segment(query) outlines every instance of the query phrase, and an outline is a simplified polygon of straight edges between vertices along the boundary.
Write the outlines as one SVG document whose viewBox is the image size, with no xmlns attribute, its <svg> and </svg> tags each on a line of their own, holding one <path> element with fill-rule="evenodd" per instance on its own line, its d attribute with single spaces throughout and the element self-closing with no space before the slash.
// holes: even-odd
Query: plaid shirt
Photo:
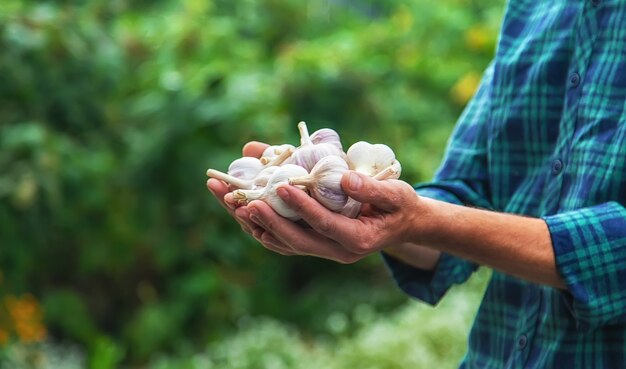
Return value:
<svg viewBox="0 0 626 369">
<path fill-rule="evenodd" d="M 551 235 L 558 271 L 566 283 L 567 291 L 527 282 L 498 272 L 494 272 L 470 334 L 468 351 L 460 368 L 500 369 L 507 368 L 563 368 L 567 369 L 626 368 L 626 188 L 626 0 L 509 0 L 495 59 L 485 73 L 477 93 L 460 118 L 448 146 L 445 158 L 433 181 L 416 187 L 418 194 L 448 202 L 543 218 L 547 223 Z M 436 303 L 451 285 L 465 282 L 478 266 L 444 253 L 433 273 L 412 268 L 390 257 L 384 256 L 398 284 L 406 293 L 432 304 Z"/>
</svg>

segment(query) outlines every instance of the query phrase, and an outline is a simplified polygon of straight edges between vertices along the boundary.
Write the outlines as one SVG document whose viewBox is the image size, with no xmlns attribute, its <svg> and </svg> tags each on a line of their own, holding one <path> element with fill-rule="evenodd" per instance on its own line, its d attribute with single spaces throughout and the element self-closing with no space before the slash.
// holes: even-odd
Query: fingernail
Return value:
<svg viewBox="0 0 626 369">
<path fill-rule="evenodd" d="M 290 196 L 288 191 L 284 188 L 278 188 L 277 191 L 278 196 L 283 200 L 285 201 L 289 201 Z"/>
<path fill-rule="evenodd" d="M 360 190 L 362 186 L 362 180 L 359 175 L 355 173 L 351 173 L 349 176 L 349 186 L 351 190 L 356 191 Z"/>
</svg>

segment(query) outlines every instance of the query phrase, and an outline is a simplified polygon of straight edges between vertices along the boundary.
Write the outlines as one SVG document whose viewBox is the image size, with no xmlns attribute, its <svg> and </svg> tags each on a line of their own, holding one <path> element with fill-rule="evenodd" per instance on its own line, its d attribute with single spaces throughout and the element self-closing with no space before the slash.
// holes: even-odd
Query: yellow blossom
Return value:
<svg viewBox="0 0 626 369">
<path fill-rule="evenodd" d="M 461 105 L 462 105 L 468 102 L 474 94 L 480 82 L 481 76 L 477 73 L 473 71 L 470 71 L 460 78 L 452 88 L 451 91 L 451 95 L 454 101 Z"/>
</svg>

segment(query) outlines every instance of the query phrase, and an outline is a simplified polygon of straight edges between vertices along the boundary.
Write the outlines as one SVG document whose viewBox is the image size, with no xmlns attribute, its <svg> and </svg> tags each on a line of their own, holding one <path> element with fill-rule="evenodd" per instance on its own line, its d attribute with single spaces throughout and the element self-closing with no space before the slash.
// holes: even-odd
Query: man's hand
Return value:
<svg viewBox="0 0 626 369">
<path fill-rule="evenodd" d="M 252 235 L 254 230 L 259 227 L 257 225 L 249 221 L 249 215 L 244 207 L 237 209 L 230 193 L 231 189 L 222 181 L 215 179 L 209 179 L 207 182 L 207 187 L 216 198 L 221 205 L 226 209 L 228 213 L 238 221 L 244 231 Z M 263 152 L 269 145 L 262 143 L 253 141 L 248 143 L 243 147 L 242 152 L 243 156 L 260 158 Z M 227 198 L 232 201 L 225 201 L 225 195 L 230 194 Z"/>
<path fill-rule="evenodd" d="M 423 215 L 420 199 L 409 184 L 396 180 L 378 181 L 360 173 L 349 171 L 342 177 L 342 187 L 347 195 L 364 204 L 359 218 L 351 219 L 328 210 L 304 192 L 286 184 L 279 188 L 277 193 L 290 207 L 299 213 L 302 218 L 312 228 L 306 228 L 280 216 L 269 206 L 261 201 L 253 201 L 247 207 L 246 211 L 249 215 L 249 220 L 258 226 L 253 232 L 253 236 L 267 248 L 285 255 L 310 255 L 329 259 L 344 263 L 355 262 L 374 252 L 379 251 L 388 246 L 399 245 L 410 239 L 414 240 L 416 218 Z"/>
</svg>

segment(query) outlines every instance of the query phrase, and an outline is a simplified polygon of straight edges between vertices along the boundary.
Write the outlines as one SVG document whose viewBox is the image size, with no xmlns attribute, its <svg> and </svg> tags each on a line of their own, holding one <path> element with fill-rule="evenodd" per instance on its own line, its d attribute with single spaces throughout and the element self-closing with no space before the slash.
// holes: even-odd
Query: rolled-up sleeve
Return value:
<svg viewBox="0 0 626 369">
<path fill-rule="evenodd" d="M 580 329 L 587 330 L 606 325 L 626 322 L 626 208 L 617 202 L 608 202 L 599 205 L 544 217 L 551 235 L 557 269 L 567 285 L 569 304 Z"/>
<path fill-rule="evenodd" d="M 415 187 L 418 195 L 455 204 L 486 208 L 491 208 L 487 166 L 487 146 L 488 124 L 490 113 L 490 93 L 493 76 L 493 65 L 486 70 L 478 90 L 461 115 L 446 148 L 444 159 L 432 182 L 420 184 Z M 452 285 L 465 282 L 477 268 L 477 265 L 445 253 L 442 253 L 434 271 L 427 271 L 413 267 L 383 253 L 383 258 L 398 286 L 409 295 L 430 304 L 436 304 Z"/>
</svg>

